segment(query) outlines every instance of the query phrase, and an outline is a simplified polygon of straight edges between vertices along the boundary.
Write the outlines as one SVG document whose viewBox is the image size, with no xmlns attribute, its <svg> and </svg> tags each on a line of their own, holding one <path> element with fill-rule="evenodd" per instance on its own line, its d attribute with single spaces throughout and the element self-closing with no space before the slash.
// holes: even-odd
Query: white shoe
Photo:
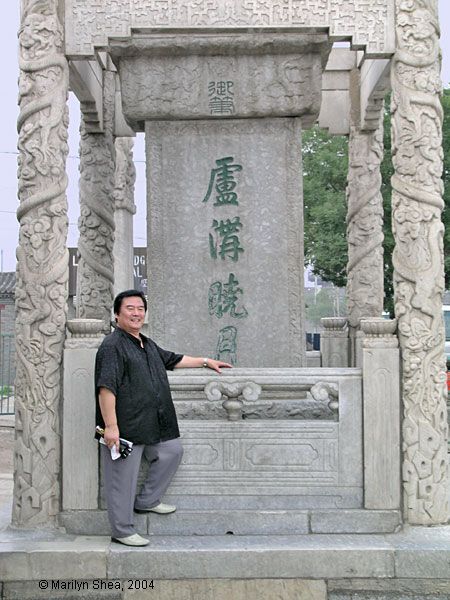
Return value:
<svg viewBox="0 0 450 600">
<path fill-rule="evenodd" d="M 120 538 L 111 538 L 111 541 L 123 544 L 129 546 L 145 546 L 149 544 L 149 540 L 143 537 L 136 533 L 129 536 L 124 537 Z"/>
<path fill-rule="evenodd" d="M 136 508 L 134 509 L 136 513 L 144 513 L 153 512 L 159 514 L 168 514 L 172 513 L 176 511 L 176 506 L 161 503 L 151 508 L 139 509 Z"/>
</svg>

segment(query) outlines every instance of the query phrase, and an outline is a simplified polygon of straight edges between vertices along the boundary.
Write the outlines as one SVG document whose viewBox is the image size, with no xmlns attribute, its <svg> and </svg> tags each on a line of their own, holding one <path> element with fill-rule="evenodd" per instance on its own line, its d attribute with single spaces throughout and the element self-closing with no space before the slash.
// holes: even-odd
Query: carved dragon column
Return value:
<svg viewBox="0 0 450 600">
<path fill-rule="evenodd" d="M 79 230 L 80 234 L 78 246 L 79 256 L 77 287 L 77 318 L 96 318 L 104 321 L 103 331 L 107 334 L 110 330 L 111 310 L 113 298 L 114 269 L 113 264 L 114 226 L 114 184 L 115 156 L 113 131 L 114 125 L 115 74 L 110 71 L 104 71 L 104 88 L 103 133 L 90 133 L 83 118 L 81 126 L 80 155 L 80 207 Z"/>
<path fill-rule="evenodd" d="M 348 183 L 346 193 L 348 206 L 347 219 L 348 260 L 347 269 L 347 299 L 351 349 L 351 365 L 361 367 L 361 348 L 357 349 L 358 332 L 361 318 L 378 317 L 382 316 L 384 291 L 383 280 L 383 207 L 381 191 L 381 178 L 380 167 L 383 156 L 383 111 L 381 108 L 378 126 L 375 131 L 362 131 L 356 126 L 351 126 L 349 140 L 349 160 Z"/>
<path fill-rule="evenodd" d="M 133 216 L 136 212 L 136 207 L 134 203 L 134 187 L 136 176 L 136 171 L 133 161 L 133 149 L 134 139 L 125 137 L 116 138 L 115 146 L 116 156 L 114 200 L 115 202 L 115 226 L 116 232 L 114 246 L 114 294 L 134 287 L 133 260 Z"/>
<path fill-rule="evenodd" d="M 65 193 L 67 182 L 66 172 L 68 111 L 66 105 L 69 81 L 67 61 L 64 54 L 63 28 L 57 14 L 58 0 L 22 0 L 19 39 L 20 65 L 19 94 L 20 113 L 18 121 L 19 140 L 18 179 L 18 219 L 20 223 L 16 291 L 16 339 L 17 367 L 15 393 L 16 426 L 14 493 L 12 519 L 14 525 L 35 526 L 52 524 L 59 510 L 60 496 L 60 425 L 59 416 L 62 385 L 61 366 L 65 333 L 68 294 L 67 205 Z"/>
<path fill-rule="evenodd" d="M 393 255 L 395 304 L 403 366 L 402 389 L 404 410 L 403 429 L 403 464 L 404 516 L 409 523 L 428 525 L 444 523 L 449 519 L 448 499 L 447 426 L 445 383 L 444 329 L 442 317 L 442 297 L 444 285 L 442 208 L 442 121 L 438 18 L 436 1 L 431 0 L 396 0 L 396 51 L 392 65 L 392 153 L 395 172 L 392 179 L 392 225 L 396 244 Z"/>
</svg>

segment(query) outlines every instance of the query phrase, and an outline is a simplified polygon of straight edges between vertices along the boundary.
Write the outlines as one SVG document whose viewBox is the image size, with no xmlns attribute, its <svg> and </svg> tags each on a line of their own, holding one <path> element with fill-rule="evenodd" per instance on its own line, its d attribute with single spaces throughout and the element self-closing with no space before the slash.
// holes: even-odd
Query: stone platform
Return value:
<svg viewBox="0 0 450 600">
<path fill-rule="evenodd" d="M 213 600 L 229 598 L 307 600 L 435 600 L 450 599 L 450 526 L 429 528 L 409 527 L 399 533 L 371 535 L 322 534 L 296 535 L 151 536 L 149 546 L 142 548 L 129 548 L 111 543 L 108 536 L 79 536 L 66 534 L 61 530 L 48 531 L 3 529 L 0 535 L 0 580 L 2 584 L 2 600 L 69 599 L 106 599 L 110 600 L 151 599 L 180 600 L 194 598 Z M 147 587 L 152 579 L 154 588 Z"/>
<path fill-rule="evenodd" d="M 360 534 L 393 533 L 401 529 L 401 512 L 394 510 L 332 509 L 320 510 L 188 510 L 178 509 L 175 513 L 162 516 L 151 514 L 135 514 L 135 528 L 141 535 L 160 536 L 201 536 L 244 535 L 252 536 L 267 535 L 343 534 L 352 533 Z M 94 511 L 67 511 L 59 514 L 59 523 L 67 533 L 78 535 L 108 535 L 110 528 L 105 509 Z"/>
</svg>

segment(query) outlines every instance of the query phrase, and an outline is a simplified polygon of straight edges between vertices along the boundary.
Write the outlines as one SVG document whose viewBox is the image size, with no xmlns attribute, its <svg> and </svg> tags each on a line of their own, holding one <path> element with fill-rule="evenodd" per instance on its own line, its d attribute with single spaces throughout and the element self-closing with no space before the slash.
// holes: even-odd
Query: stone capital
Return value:
<svg viewBox="0 0 450 600">
<path fill-rule="evenodd" d="M 363 348 L 398 348 L 398 340 L 395 334 L 397 327 L 397 323 L 396 319 L 390 320 L 379 318 L 369 318 L 365 319 L 361 319 L 360 323 L 363 339 Z"/>
<path fill-rule="evenodd" d="M 321 324 L 324 329 L 322 333 L 322 337 L 348 337 L 348 319 L 344 317 L 325 317 L 321 319 Z"/>
<path fill-rule="evenodd" d="M 330 49 L 330 44 L 327 35 L 295 32 L 237 32 L 230 29 L 190 33 L 177 31 L 175 40 L 173 32 L 156 32 L 136 33 L 124 40 L 111 40 L 110 53 L 120 74 L 123 111 L 128 123 L 137 131 L 143 131 L 145 121 L 151 120 L 276 117 L 301 117 L 303 126 L 309 126 L 317 119 L 320 108 L 322 74 Z"/>
<path fill-rule="evenodd" d="M 95 348 L 98 347 L 103 337 L 102 331 L 103 325 L 103 321 L 99 319 L 84 319 L 80 318 L 67 321 L 67 328 L 71 335 L 65 339 L 65 349 Z"/>
</svg>

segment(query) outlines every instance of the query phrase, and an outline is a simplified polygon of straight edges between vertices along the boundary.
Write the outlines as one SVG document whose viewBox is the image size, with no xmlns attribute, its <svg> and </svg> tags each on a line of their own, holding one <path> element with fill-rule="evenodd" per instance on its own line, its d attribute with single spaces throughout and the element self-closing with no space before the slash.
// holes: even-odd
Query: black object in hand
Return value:
<svg viewBox="0 0 450 600">
<path fill-rule="evenodd" d="M 132 451 L 133 449 L 132 444 L 131 446 L 129 441 L 122 439 L 124 438 L 119 438 L 119 449 L 120 457 L 123 459 L 127 458 Z M 104 438 L 104 429 L 98 426 L 96 426 L 96 431 L 100 436 Z"/>
</svg>

